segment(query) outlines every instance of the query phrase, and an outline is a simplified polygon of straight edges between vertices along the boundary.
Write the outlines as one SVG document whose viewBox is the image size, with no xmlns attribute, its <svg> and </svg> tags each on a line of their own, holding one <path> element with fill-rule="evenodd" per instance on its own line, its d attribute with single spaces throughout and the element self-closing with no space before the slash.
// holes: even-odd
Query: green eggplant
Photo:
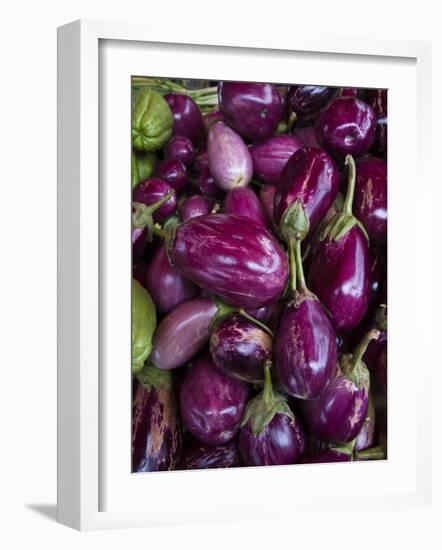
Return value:
<svg viewBox="0 0 442 550">
<path fill-rule="evenodd" d="M 152 337 L 155 330 L 157 322 L 155 306 L 149 294 L 141 285 L 138 281 L 132 278 L 132 370 L 134 374 L 140 371 L 150 354 L 152 346 Z"/>
<path fill-rule="evenodd" d="M 152 175 L 157 163 L 157 158 L 155 154 L 151 152 L 141 153 L 132 152 L 131 164 L 132 184 L 132 189 L 141 182 L 147 179 Z"/>
<path fill-rule="evenodd" d="M 134 148 L 138 151 L 154 152 L 160 149 L 169 140 L 172 135 L 173 117 L 170 107 L 164 98 L 156 91 L 146 88 L 139 91 L 134 98 L 132 113 L 132 143 Z"/>
</svg>

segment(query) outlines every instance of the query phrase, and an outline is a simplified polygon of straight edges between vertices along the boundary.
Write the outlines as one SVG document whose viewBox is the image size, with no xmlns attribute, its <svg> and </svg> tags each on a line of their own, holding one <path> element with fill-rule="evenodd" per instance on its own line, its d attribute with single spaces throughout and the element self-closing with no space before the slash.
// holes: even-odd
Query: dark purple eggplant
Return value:
<svg viewBox="0 0 442 550">
<path fill-rule="evenodd" d="M 179 469 L 184 470 L 204 469 L 227 468 L 240 466 L 240 459 L 237 441 L 234 439 L 224 444 L 216 445 L 208 445 L 193 439 L 184 444 L 181 461 Z"/>
<path fill-rule="evenodd" d="M 272 337 L 267 330 L 238 314 L 234 314 L 221 320 L 214 326 L 210 338 L 210 350 L 213 361 L 223 373 L 237 379 L 256 384 L 263 384 L 264 380 L 263 363 L 272 358 Z"/>
<path fill-rule="evenodd" d="M 238 431 L 249 393 L 249 388 L 247 384 L 227 376 L 216 367 L 209 353 L 204 353 L 197 358 L 187 372 L 180 390 L 180 410 L 184 428 L 188 431 L 197 439 L 203 443 L 217 445 L 226 443 L 232 439 Z"/>
<path fill-rule="evenodd" d="M 266 139 L 274 134 L 283 114 L 284 104 L 280 94 L 276 86 L 266 83 L 244 82 L 219 82 L 218 87 L 218 98 L 220 111 L 227 123 L 243 137 L 252 140 Z"/>
<path fill-rule="evenodd" d="M 223 211 L 227 214 L 233 214 L 245 217 L 254 221 L 267 229 L 271 227 L 270 221 L 256 193 L 249 187 L 238 187 L 230 190 L 227 194 L 224 200 L 224 206 Z"/>
<path fill-rule="evenodd" d="M 315 124 L 316 136 L 320 145 L 330 153 L 339 158 L 349 155 L 357 157 L 364 155 L 369 151 L 374 142 L 376 125 L 376 116 L 372 107 L 355 97 L 346 96 L 333 99 L 318 116 Z"/>
<path fill-rule="evenodd" d="M 189 180 L 186 168 L 182 161 L 170 159 L 171 160 L 164 160 L 159 164 L 154 173 L 155 177 L 159 178 L 166 182 L 178 193 L 185 189 Z"/>
<path fill-rule="evenodd" d="M 274 221 L 274 199 L 277 189 L 275 185 L 271 184 L 267 184 L 260 188 L 259 197 L 261 202 L 268 216 L 269 220 Z"/>
<path fill-rule="evenodd" d="M 387 236 L 387 166 L 384 160 L 374 157 L 367 157 L 356 162 L 356 181 L 353 208 L 354 214 L 358 220 L 362 223 L 367 232 L 371 242 L 382 244 L 386 244 Z"/>
<path fill-rule="evenodd" d="M 197 179 L 196 184 L 201 193 L 205 196 L 212 197 L 216 199 L 222 197 L 223 193 L 219 187 L 217 186 L 208 166 L 202 170 Z"/>
<path fill-rule="evenodd" d="M 219 188 L 224 191 L 228 191 L 236 187 L 245 187 L 250 183 L 253 173 L 253 165 L 249 150 L 240 136 L 233 130 L 223 122 L 216 122 L 209 127 L 207 142 L 207 148 L 210 172 Z"/>
<path fill-rule="evenodd" d="M 156 207 L 152 212 L 153 220 L 156 222 L 162 222 L 174 213 L 176 209 L 177 203 L 176 195 L 174 191 L 168 183 L 158 178 L 149 178 L 136 186 L 133 190 L 133 199 L 134 203 L 142 204 L 148 207 Z M 141 213 L 145 216 L 145 209 L 135 214 L 139 218 Z M 158 207 L 157 205 L 164 197 L 169 197 Z"/>
<path fill-rule="evenodd" d="M 163 150 L 164 155 L 165 159 L 172 160 L 176 160 L 181 162 L 188 167 L 192 165 L 196 158 L 196 154 L 194 146 L 192 140 L 185 136 L 174 135 L 168 142 L 165 146 Z"/>
<path fill-rule="evenodd" d="M 270 370 L 270 361 L 264 365 L 265 382 L 263 391 L 248 402 L 242 421 L 239 436 L 239 450 L 244 465 L 249 466 L 282 465 L 296 463 L 305 451 L 305 440 L 304 433 L 299 421 L 295 416 L 289 406 L 286 399 L 283 395 L 273 391 Z"/>
<path fill-rule="evenodd" d="M 368 90 L 367 95 L 367 102 L 373 109 L 376 115 L 376 123 L 375 138 L 372 150 L 377 153 L 382 154 L 387 151 L 387 135 L 388 131 L 387 102 L 387 89 L 375 89 L 373 90 Z"/>
<path fill-rule="evenodd" d="M 142 228 L 132 227 L 132 255 L 133 261 L 137 262 L 143 257 L 146 247 L 148 240 L 148 233 L 146 229 Z"/>
<path fill-rule="evenodd" d="M 293 131 L 293 135 L 302 142 L 304 146 L 314 148 L 321 148 L 317 140 L 314 126 L 296 126 Z"/>
<path fill-rule="evenodd" d="M 359 92 L 358 88 L 352 88 L 346 87 L 348 88 L 341 88 L 338 93 L 339 96 L 354 97 L 359 97 Z"/>
<path fill-rule="evenodd" d="M 296 120 L 305 124 L 313 121 L 319 113 L 336 94 L 336 88 L 322 86 L 304 85 L 299 86 L 290 86 L 287 95 L 287 103 L 290 110 L 296 114 Z"/>
<path fill-rule="evenodd" d="M 177 468 L 180 459 L 181 445 L 181 432 L 177 412 L 177 407 L 170 373 L 155 368 L 147 364 L 137 376 L 139 382 L 135 390 L 133 402 L 132 431 L 132 472 L 143 472 L 173 470 Z"/>
<path fill-rule="evenodd" d="M 346 162 L 349 167 L 349 180 L 346 198 L 342 212 L 338 213 L 329 223 L 323 232 L 317 245 L 313 251 L 310 268 L 309 286 L 326 308 L 337 331 L 343 332 L 350 331 L 360 323 L 366 313 L 370 297 L 370 271 L 368 245 L 368 241 L 365 230 L 358 220 L 352 214 L 352 206 L 355 181 L 355 165 L 352 156 L 347 156 Z"/>
<path fill-rule="evenodd" d="M 214 205 L 214 201 L 212 198 L 201 195 L 194 195 L 185 199 L 179 207 L 179 211 L 180 219 L 184 222 L 196 217 L 208 214 L 211 210 Z"/>
<path fill-rule="evenodd" d="M 146 287 L 146 274 L 148 267 L 148 263 L 142 260 L 132 264 L 132 278 L 136 280 L 144 287 Z"/>
<path fill-rule="evenodd" d="M 197 153 L 195 160 L 191 168 L 192 174 L 198 177 L 203 171 L 209 167 L 207 149 L 203 146 Z"/>
<path fill-rule="evenodd" d="M 207 132 L 208 130 L 213 123 L 219 121 L 224 121 L 224 117 L 223 116 L 219 110 L 215 110 L 205 114 L 203 118 L 204 124 Z"/>
<path fill-rule="evenodd" d="M 246 312 L 249 316 L 252 316 L 256 320 L 260 321 L 273 331 L 277 329 L 282 315 L 283 305 L 281 301 L 278 301 L 268 306 L 264 306 L 259 308 L 253 309 L 247 309 Z"/>
<path fill-rule="evenodd" d="M 355 350 L 353 354 L 345 354 L 340 357 L 339 369 L 335 377 L 326 387 L 319 397 L 315 399 L 302 401 L 300 405 L 306 425 L 310 432 L 324 442 L 339 444 L 350 442 L 358 435 L 361 430 L 367 415 L 370 384 L 370 374 L 362 359 L 370 340 L 379 336 L 379 331 L 373 328 L 362 340 Z"/>
<path fill-rule="evenodd" d="M 150 262 L 146 274 L 145 285 L 151 296 L 159 313 L 165 314 L 180 304 L 195 297 L 198 293 L 197 286 L 179 271 L 171 265 L 167 253 L 166 246 L 163 244 L 157 251 Z"/>
<path fill-rule="evenodd" d="M 314 464 L 341 462 L 348 462 L 352 460 L 352 456 L 351 453 L 343 452 L 336 449 L 330 448 L 304 458 L 300 460 L 300 463 L 305 464 Z"/>
<path fill-rule="evenodd" d="M 216 294 L 227 303 L 236 307 L 253 308 L 269 305 L 278 300 L 285 288 L 288 277 L 288 262 L 284 251 L 271 233 L 251 220 L 244 221 L 243 217 L 226 214 L 208 214 L 188 221 L 177 226 L 173 240 L 170 244 L 170 254 L 173 264 L 200 287 Z"/>
<path fill-rule="evenodd" d="M 278 184 L 282 171 L 290 157 L 298 150 L 303 147 L 303 143 L 295 136 L 285 134 L 271 137 L 265 140 L 254 143 L 249 149 L 251 154 L 254 172 L 254 176 L 263 183 Z"/>
<path fill-rule="evenodd" d="M 367 414 L 364 422 L 361 429 L 354 442 L 354 451 L 357 452 L 373 447 L 375 438 L 375 409 L 371 398 L 369 396 L 368 409 Z"/>
<path fill-rule="evenodd" d="M 171 93 L 164 96 L 172 112 L 173 118 L 173 135 L 185 136 L 192 140 L 196 147 L 205 136 L 205 131 L 202 114 L 198 106 L 189 96 L 180 94 Z"/>
</svg>

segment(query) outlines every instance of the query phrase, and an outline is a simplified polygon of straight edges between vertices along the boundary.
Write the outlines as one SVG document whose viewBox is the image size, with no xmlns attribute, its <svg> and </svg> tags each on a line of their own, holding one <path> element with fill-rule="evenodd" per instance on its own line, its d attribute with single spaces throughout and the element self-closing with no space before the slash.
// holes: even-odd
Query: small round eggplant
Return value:
<svg viewBox="0 0 442 550">
<path fill-rule="evenodd" d="M 184 428 L 188 431 L 197 439 L 203 443 L 214 445 L 224 444 L 231 440 L 238 431 L 249 393 L 249 388 L 247 384 L 227 376 L 218 369 L 208 353 L 204 353 L 195 360 L 187 372 L 180 390 L 180 410 Z"/>
<path fill-rule="evenodd" d="M 202 195 L 197 194 L 189 197 L 185 199 L 179 207 L 179 211 L 180 219 L 184 222 L 196 217 L 208 214 L 211 210 L 214 204 L 213 199 Z"/>
<path fill-rule="evenodd" d="M 197 186 L 202 195 L 210 197 L 217 198 L 215 199 L 222 197 L 223 193 L 220 188 L 216 185 L 215 181 L 208 167 L 205 167 L 198 176 L 196 183 Z"/>
<path fill-rule="evenodd" d="M 363 225 L 367 232 L 371 242 L 382 244 L 386 244 L 387 236 L 387 166 L 384 160 L 374 157 L 367 157 L 356 162 L 356 170 L 357 176 L 356 180 L 353 210 L 356 217 Z"/>
<path fill-rule="evenodd" d="M 271 184 L 267 184 L 260 188 L 259 198 L 268 216 L 269 220 L 273 221 L 274 217 L 274 199 L 277 189 L 275 185 Z"/>
<path fill-rule="evenodd" d="M 220 111 L 227 123 L 243 137 L 252 140 L 266 139 L 274 134 L 283 114 L 284 104 L 280 94 L 276 86 L 266 83 L 242 82 L 219 82 L 218 87 L 218 98 Z"/>
<path fill-rule="evenodd" d="M 326 387 L 318 398 L 301 402 L 303 417 L 310 432 L 322 441 L 337 444 L 348 443 L 356 437 L 361 430 L 367 415 L 370 384 L 370 374 L 362 359 L 370 340 L 379 336 L 379 331 L 373 328 L 362 340 L 356 349 L 353 355 L 349 354 L 342 355 L 339 362 L 339 369 L 335 377 Z"/>
<path fill-rule="evenodd" d="M 181 462 L 179 469 L 184 470 L 205 469 L 228 468 L 240 466 L 240 457 L 237 443 L 235 439 L 220 445 L 208 445 L 193 439 L 185 443 L 183 447 Z"/>
<path fill-rule="evenodd" d="M 282 465 L 296 463 L 305 451 L 305 440 L 304 433 L 299 421 L 292 412 L 284 396 L 273 392 L 269 364 L 264 365 L 265 382 L 263 391 L 248 402 L 241 424 L 239 439 L 239 450 L 244 465 L 249 466 Z"/>
<path fill-rule="evenodd" d="M 249 150 L 240 136 L 233 130 L 223 122 L 216 122 L 209 127 L 207 142 L 207 148 L 210 172 L 213 176 L 216 183 L 221 190 L 228 191 L 236 187 L 244 187 L 248 185 L 252 178 L 253 172 L 253 165 Z"/>
<path fill-rule="evenodd" d="M 264 361 L 271 359 L 272 353 L 272 339 L 268 332 L 256 324 L 238 314 L 234 314 L 223 319 L 214 326 L 210 338 L 210 350 L 213 361 L 224 374 L 254 384 L 263 384 L 264 373 L 263 368 Z"/>
<path fill-rule="evenodd" d="M 303 85 L 299 86 L 291 86 L 287 93 L 287 103 L 290 110 L 296 114 L 296 119 L 303 123 L 308 123 L 314 120 L 318 114 L 336 94 L 336 88 L 322 86 Z"/>
<path fill-rule="evenodd" d="M 339 158 L 349 155 L 358 157 L 367 153 L 373 145 L 376 125 L 376 116 L 372 108 L 358 98 L 348 96 L 344 97 L 338 97 L 331 101 L 328 105 L 319 115 L 315 123 L 316 136 L 320 145 L 330 153 Z"/>
<path fill-rule="evenodd" d="M 185 189 L 189 180 L 185 165 L 180 161 L 171 159 L 162 161 L 155 170 L 155 177 L 159 178 L 166 182 L 178 193 Z"/>
<path fill-rule="evenodd" d="M 328 310 L 330 316 L 335 329 L 340 332 L 346 332 L 351 330 L 361 322 L 367 310 L 370 297 L 370 274 L 368 241 L 365 230 L 358 220 L 352 214 L 352 206 L 355 181 L 355 165 L 352 157 L 348 155 L 346 161 L 349 166 L 349 180 L 346 198 L 342 212 L 337 213 L 327 225 L 312 253 L 310 269 L 309 286 Z"/>
<path fill-rule="evenodd" d="M 156 252 L 151 261 L 147 270 L 145 284 L 155 304 L 158 311 L 164 315 L 181 303 L 193 298 L 198 294 L 198 290 L 194 283 L 171 265 L 167 253 L 164 243 Z"/>
<path fill-rule="evenodd" d="M 176 160 L 181 162 L 188 167 L 192 165 L 196 158 L 196 154 L 194 146 L 192 142 L 188 137 L 176 135 L 177 136 L 173 136 L 165 146 L 163 151 L 165 159 L 172 160 Z"/>
<path fill-rule="evenodd" d="M 171 93 L 163 96 L 170 108 L 173 116 L 173 135 L 185 136 L 192 140 L 196 147 L 205 136 L 205 131 L 202 114 L 198 106 L 188 95 Z"/>
<path fill-rule="evenodd" d="M 193 175 L 198 176 L 202 173 L 203 170 L 208 169 L 209 165 L 208 160 L 208 155 L 205 146 L 198 151 L 194 162 L 191 169 Z"/>
<path fill-rule="evenodd" d="M 267 215 L 256 193 L 249 187 L 240 187 L 232 189 L 228 192 L 224 200 L 224 206 L 223 211 L 227 214 L 235 214 L 253 220 L 267 229 L 270 229 L 271 225 Z"/>
<path fill-rule="evenodd" d="M 174 213 L 176 209 L 177 203 L 176 195 L 170 185 L 166 182 L 158 178 L 149 178 L 136 186 L 133 191 L 133 201 L 148 206 L 152 206 L 168 195 L 170 195 L 168 199 L 158 208 L 153 213 L 153 220 L 156 222 L 162 222 Z"/>
<path fill-rule="evenodd" d="M 177 407 L 170 373 L 155 368 L 147 364 L 137 376 L 139 382 L 135 390 L 133 404 L 132 431 L 132 472 L 143 472 L 173 470 L 177 468 L 180 459 L 181 445 L 181 432 L 177 412 Z"/>
<path fill-rule="evenodd" d="M 246 221 L 243 217 L 226 214 L 208 214 L 188 221 L 177 226 L 173 240 L 170 244 L 169 251 L 173 264 L 200 287 L 216 294 L 227 303 L 236 307 L 253 308 L 269 305 L 278 300 L 285 288 L 288 277 L 288 262 L 284 251 L 271 233 L 251 220 Z"/>
<path fill-rule="evenodd" d="M 290 157 L 298 150 L 303 147 L 303 143 L 295 136 L 285 134 L 283 135 L 273 136 L 267 139 L 251 145 L 249 149 L 251 154 L 254 172 L 254 176 L 263 183 L 278 184 L 282 171 Z"/>
<path fill-rule="evenodd" d="M 375 138 L 372 150 L 377 153 L 382 154 L 387 151 L 388 118 L 387 115 L 387 89 L 375 89 L 373 90 L 369 90 L 367 96 L 367 102 L 373 109 L 377 118 L 376 123 Z"/>
</svg>

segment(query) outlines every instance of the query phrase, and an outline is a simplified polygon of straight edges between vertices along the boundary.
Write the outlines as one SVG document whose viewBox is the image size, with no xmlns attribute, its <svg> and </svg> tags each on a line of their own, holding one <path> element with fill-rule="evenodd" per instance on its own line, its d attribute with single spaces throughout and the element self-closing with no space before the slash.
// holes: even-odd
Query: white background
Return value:
<svg viewBox="0 0 442 550">
<path fill-rule="evenodd" d="M 225 35 L 262 34 L 268 40 L 280 33 L 296 33 L 297 26 L 311 26 L 312 33 L 379 36 L 434 40 L 434 139 L 440 143 L 434 147 L 436 168 L 440 156 L 442 39 L 438 39 L 440 19 L 430 1 L 391 3 L 376 0 L 358 3 L 336 0 L 332 2 L 317 0 L 307 3 L 270 2 L 259 8 L 257 2 L 189 2 L 170 0 L 157 6 L 147 0 L 117 2 L 101 0 L 53 2 L 42 0 L 38 2 L 16 2 L 3 8 L 0 38 L 1 73 L 0 98 L 0 233 L 1 237 L 0 302 L 0 397 L 1 439 L 0 470 L 1 518 L 0 543 L 5 548 L 39 547 L 50 548 L 95 548 L 99 545 L 115 548 L 139 545 L 163 548 L 266 548 L 304 546 L 308 548 L 341 548 L 346 545 L 362 549 L 371 547 L 434 548 L 441 545 L 440 520 L 442 516 L 440 484 L 441 430 L 440 395 L 442 360 L 433 368 L 435 379 L 432 386 L 434 410 L 433 427 L 436 460 L 433 475 L 436 487 L 434 510 L 414 512 L 405 511 L 369 518 L 350 509 L 345 519 L 340 515 L 294 517 L 291 525 L 275 522 L 238 524 L 79 534 L 56 524 L 48 516 L 55 516 L 56 304 L 56 26 L 80 17 L 143 21 L 169 26 L 186 25 L 190 33 L 201 24 Z M 441 202 L 441 171 L 434 171 L 434 213 Z M 433 230 L 441 234 L 436 215 Z M 436 280 L 442 280 L 439 261 Z M 439 292 L 434 303 L 440 306 Z"/>
</svg>

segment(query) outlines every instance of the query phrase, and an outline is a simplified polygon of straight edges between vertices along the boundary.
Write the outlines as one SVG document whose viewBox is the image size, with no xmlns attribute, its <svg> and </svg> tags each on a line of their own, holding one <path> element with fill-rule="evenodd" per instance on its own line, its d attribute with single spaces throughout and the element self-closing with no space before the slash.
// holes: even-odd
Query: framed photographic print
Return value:
<svg viewBox="0 0 442 550">
<path fill-rule="evenodd" d="M 420 281 L 428 279 L 429 243 L 427 173 L 422 169 L 416 190 L 416 166 L 424 167 L 428 109 L 425 81 L 429 76 L 429 44 L 383 40 L 282 38 L 270 46 L 249 40 L 209 44 L 189 43 L 185 36 L 164 36 L 136 25 L 82 21 L 59 28 L 58 90 L 59 128 L 59 267 L 58 499 L 59 521 L 79 530 L 272 517 L 330 507 L 330 503 L 355 502 L 364 509 L 425 506 L 430 497 L 431 475 L 424 419 L 430 403 L 422 397 L 427 371 L 418 379 L 407 375 L 422 355 L 430 331 L 422 311 L 430 307 L 429 293 Z M 417 343 L 406 351 L 400 344 L 405 338 Z M 405 321 L 410 316 L 421 319 L 418 327 Z"/>
</svg>

